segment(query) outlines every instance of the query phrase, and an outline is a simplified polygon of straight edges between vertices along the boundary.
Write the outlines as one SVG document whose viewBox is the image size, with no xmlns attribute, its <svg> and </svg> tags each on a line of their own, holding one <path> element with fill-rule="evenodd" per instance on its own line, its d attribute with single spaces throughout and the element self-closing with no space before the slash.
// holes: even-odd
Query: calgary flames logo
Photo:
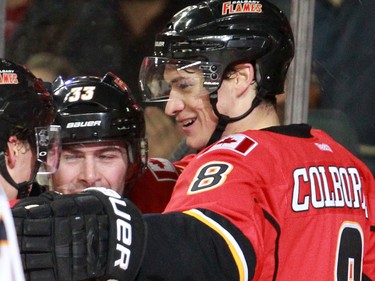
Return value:
<svg viewBox="0 0 375 281">
<path fill-rule="evenodd" d="M 13 73 L 7 73 L 0 70 L 0 84 L 18 84 L 18 78 L 17 74 Z"/>
<path fill-rule="evenodd" d="M 259 3 L 259 1 L 227 1 L 229 2 L 224 2 L 222 6 L 222 15 L 232 14 L 243 13 L 262 13 L 262 4 Z"/>
</svg>

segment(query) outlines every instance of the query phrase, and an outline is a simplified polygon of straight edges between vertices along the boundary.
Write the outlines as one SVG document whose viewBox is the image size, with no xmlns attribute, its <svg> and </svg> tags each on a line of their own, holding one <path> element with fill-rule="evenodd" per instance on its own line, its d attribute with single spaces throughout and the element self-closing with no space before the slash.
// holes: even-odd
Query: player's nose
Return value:
<svg viewBox="0 0 375 281">
<path fill-rule="evenodd" d="M 88 158 L 86 158 L 81 168 L 81 172 L 79 176 L 79 179 L 80 183 L 87 187 L 91 187 L 96 186 L 101 182 L 101 173 L 98 171 L 96 163 L 94 159 Z"/>
<path fill-rule="evenodd" d="M 185 108 L 185 104 L 183 100 L 179 98 L 175 98 L 177 99 L 169 99 L 166 104 L 165 109 L 165 113 L 170 116 L 175 116 Z"/>
</svg>

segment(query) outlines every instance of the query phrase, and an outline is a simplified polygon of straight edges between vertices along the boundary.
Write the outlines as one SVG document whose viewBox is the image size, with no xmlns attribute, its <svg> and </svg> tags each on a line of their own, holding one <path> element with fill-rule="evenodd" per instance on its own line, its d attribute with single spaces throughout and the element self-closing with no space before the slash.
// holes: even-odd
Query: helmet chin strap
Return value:
<svg viewBox="0 0 375 281">
<path fill-rule="evenodd" d="M 33 171 L 31 179 L 29 181 L 25 181 L 17 184 L 10 175 L 6 166 L 6 159 L 4 151 L 0 152 L 0 173 L 8 183 L 12 185 L 13 187 L 17 189 L 18 193 L 17 195 L 17 199 L 26 198 L 29 194 L 30 185 L 34 182 L 35 178 L 40 166 L 40 162 L 38 161 L 37 161 Z"/>
<path fill-rule="evenodd" d="M 218 123 L 206 146 L 206 147 L 221 139 L 223 133 L 227 125 L 230 123 L 238 121 L 244 118 L 250 114 L 260 103 L 261 102 L 261 98 L 257 95 L 255 97 L 252 102 L 251 107 L 243 114 L 239 116 L 235 117 L 230 117 L 226 115 L 221 114 L 218 110 L 216 104 L 217 106 L 217 101 L 218 95 L 216 90 L 215 92 L 211 93 L 210 96 L 210 102 L 212 107 L 215 114 L 219 119 L 218 118 Z"/>
</svg>

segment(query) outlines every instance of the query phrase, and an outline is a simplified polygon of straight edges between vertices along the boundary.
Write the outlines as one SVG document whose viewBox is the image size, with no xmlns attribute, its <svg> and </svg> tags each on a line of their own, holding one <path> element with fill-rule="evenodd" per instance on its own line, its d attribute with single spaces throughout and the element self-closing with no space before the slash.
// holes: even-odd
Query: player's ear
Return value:
<svg viewBox="0 0 375 281">
<path fill-rule="evenodd" d="M 255 73 L 253 65 L 250 63 L 243 63 L 236 65 L 234 68 L 235 71 L 232 77 L 234 79 L 234 83 L 233 86 L 240 90 L 236 92 L 240 93 L 240 94 L 244 92 L 252 85 L 255 78 Z"/>
<path fill-rule="evenodd" d="M 5 152 L 7 166 L 11 169 L 14 168 L 15 165 L 17 160 L 17 157 L 20 152 L 19 147 L 20 143 L 17 137 L 13 136 L 10 136 L 8 140 L 7 145 L 6 154 Z"/>
</svg>

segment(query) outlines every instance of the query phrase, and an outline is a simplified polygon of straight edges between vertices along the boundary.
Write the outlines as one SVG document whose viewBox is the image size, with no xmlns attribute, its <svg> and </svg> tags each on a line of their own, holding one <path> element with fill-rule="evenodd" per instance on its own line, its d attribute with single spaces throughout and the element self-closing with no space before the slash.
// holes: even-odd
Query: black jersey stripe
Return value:
<svg viewBox="0 0 375 281">
<path fill-rule="evenodd" d="M 212 229 L 222 237 L 226 242 L 232 254 L 238 269 L 239 273 L 240 281 L 248 281 L 248 269 L 246 260 L 242 251 L 236 240 L 229 232 L 213 219 L 207 216 L 200 211 L 196 209 L 192 209 L 184 212 L 186 214 L 192 216 L 200 221 Z"/>
</svg>

